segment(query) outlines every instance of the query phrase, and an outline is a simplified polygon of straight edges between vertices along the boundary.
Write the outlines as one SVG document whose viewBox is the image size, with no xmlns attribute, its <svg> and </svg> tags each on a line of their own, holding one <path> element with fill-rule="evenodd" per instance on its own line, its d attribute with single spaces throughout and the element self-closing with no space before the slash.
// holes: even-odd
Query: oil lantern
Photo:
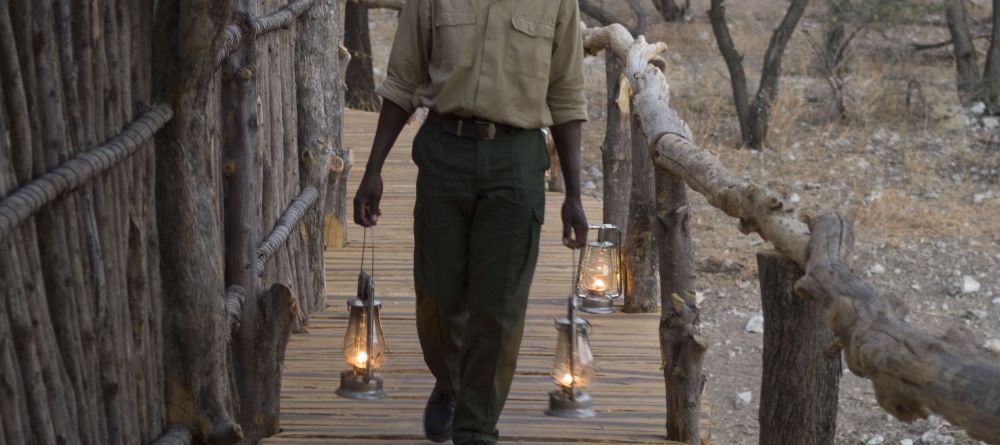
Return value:
<svg viewBox="0 0 1000 445">
<path fill-rule="evenodd" d="M 366 272 L 360 272 L 357 297 L 348 301 L 349 315 L 348 327 L 343 342 L 343 356 L 351 368 L 341 373 L 341 385 L 335 393 L 346 398 L 371 400 L 384 398 L 383 379 L 377 370 L 382 364 L 386 355 L 386 346 L 380 320 L 381 302 L 375 299 L 373 279 Z"/>
<path fill-rule="evenodd" d="M 617 226 L 609 224 L 589 225 L 590 234 L 588 243 L 584 247 L 580 260 L 578 277 L 575 290 L 576 297 L 581 299 L 580 310 L 590 313 L 605 314 L 614 312 L 614 300 L 622 296 L 624 287 L 624 277 L 622 245 L 622 232 Z"/>
<path fill-rule="evenodd" d="M 576 290 L 578 286 L 580 270 L 575 270 L 573 276 L 572 291 L 567 298 L 567 317 L 556 319 L 557 341 L 555 356 L 550 376 L 559 388 L 549 393 L 549 408 L 545 411 L 546 415 L 561 417 L 593 417 L 592 399 L 581 390 L 596 379 L 593 364 L 594 360 L 589 341 L 588 333 L 590 326 L 586 320 L 576 315 L 578 297 Z M 573 265 L 579 267 L 574 257 Z"/>
</svg>

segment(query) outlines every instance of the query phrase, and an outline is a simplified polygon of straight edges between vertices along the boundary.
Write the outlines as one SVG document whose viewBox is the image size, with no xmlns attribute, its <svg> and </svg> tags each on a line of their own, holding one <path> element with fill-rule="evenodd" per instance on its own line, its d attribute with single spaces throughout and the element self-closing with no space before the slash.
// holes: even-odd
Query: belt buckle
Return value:
<svg viewBox="0 0 1000 445">
<path fill-rule="evenodd" d="M 492 122 L 486 121 L 477 120 L 473 122 L 478 126 L 485 126 L 486 131 L 487 139 L 495 139 L 497 131 L 496 124 Z"/>
</svg>

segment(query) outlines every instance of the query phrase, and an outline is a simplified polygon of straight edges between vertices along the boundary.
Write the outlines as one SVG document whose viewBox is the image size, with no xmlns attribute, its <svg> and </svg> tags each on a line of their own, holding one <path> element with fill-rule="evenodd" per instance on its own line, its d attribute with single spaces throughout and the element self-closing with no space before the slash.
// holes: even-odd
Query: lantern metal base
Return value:
<svg viewBox="0 0 1000 445">
<path fill-rule="evenodd" d="M 549 393 L 550 405 L 544 413 L 549 416 L 571 418 L 580 418 L 595 417 L 596 415 L 592 408 L 592 400 L 590 396 L 583 392 L 577 389 L 571 394 L 569 389 L 564 388 Z"/>
<path fill-rule="evenodd" d="M 614 300 L 601 296 L 592 296 L 588 295 L 582 299 L 579 308 L 581 311 L 594 314 L 610 314 L 615 312 Z"/>
<path fill-rule="evenodd" d="M 335 393 L 342 397 L 363 400 L 376 400 L 383 399 L 385 395 L 383 388 L 383 380 L 382 376 L 374 372 L 371 379 L 366 379 L 364 371 L 360 372 L 354 369 L 350 369 L 341 372 L 341 382 L 340 386 Z"/>
</svg>

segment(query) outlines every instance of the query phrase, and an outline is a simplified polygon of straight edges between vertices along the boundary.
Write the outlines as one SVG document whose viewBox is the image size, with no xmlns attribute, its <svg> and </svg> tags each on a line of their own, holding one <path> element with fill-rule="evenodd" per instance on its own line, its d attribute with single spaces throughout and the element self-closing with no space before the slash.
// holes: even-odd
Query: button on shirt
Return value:
<svg viewBox="0 0 1000 445">
<path fill-rule="evenodd" d="M 418 106 L 425 106 L 440 113 L 479 118 L 522 128 L 539 128 L 587 118 L 582 69 L 583 51 L 580 18 L 577 0 L 407 0 L 401 14 L 387 69 L 387 77 L 375 92 L 412 113 Z"/>
</svg>

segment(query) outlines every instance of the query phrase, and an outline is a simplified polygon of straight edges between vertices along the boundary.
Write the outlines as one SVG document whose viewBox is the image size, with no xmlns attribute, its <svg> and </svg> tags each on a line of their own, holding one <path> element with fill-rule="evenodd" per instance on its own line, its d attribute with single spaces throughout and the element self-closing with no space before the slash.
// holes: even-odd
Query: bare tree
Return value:
<svg viewBox="0 0 1000 445">
<path fill-rule="evenodd" d="M 982 75 L 979 74 L 978 57 L 969 28 L 967 14 L 963 0 L 950 0 L 946 10 L 946 20 L 952 39 L 956 63 L 958 93 L 962 103 L 967 104 L 978 101 L 985 103 L 991 114 L 1000 114 L 1000 43 L 1000 0 L 994 0 L 992 6 L 992 24 L 991 41 L 987 54 L 986 66 Z"/>
<path fill-rule="evenodd" d="M 630 28 L 626 21 L 616 17 L 611 13 L 591 0 L 579 0 L 580 11 L 598 22 L 603 26 L 607 26 L 613 23 L 618 23 L 624 26 L 634 35 L 639 35 L 644 33 L 645 21 L 645 13 L 639 0 L 626 0 L 632 10 L 635 17 L 635 26 Z"/>
<path fill-rule="evenodd" d="M 782 21 L 772 35 L 769 45 L 765 54 L 760 83 L 752 104 L 749 100 L 746 76 L 742 63 L 743 56 L 737 51 L 728 29 L 725 16 L 724 0 L 712 0 L 709 15 L 718 45 L 730 73 L 736 109 L 740 124 L 742 144 L 753 149 L 761 149 L 767 137 L 769 115 L 772 104 L 777 95 L 783 53 L 797 25 L 805 10 L 809 0 L 792 0 Z"/>
<path fill-rule="evenodd" d="M 690 10 L 690 0 L 683 0 L 683 3 L 680 3 L 676 0 L 652 0 L 653 5 L 661 15 L 664 20 L 668 22 L 682 22 L 687 14 Z"/>
<path fill-rule="evenodd" d="M 369 20 L 368 7 L 353 1 L 347 1 L 345 9 L 345 32 L 344 43 L 350 54 L 351 58 L 348 64 L 346 75 L 346 103 L 348 107 L 358 109 L 372 111 L 378 111 L 381 103 L 374 91 L 375 87 L 372 59 L 372 53 L 369 30 Z"/>
</svg>

